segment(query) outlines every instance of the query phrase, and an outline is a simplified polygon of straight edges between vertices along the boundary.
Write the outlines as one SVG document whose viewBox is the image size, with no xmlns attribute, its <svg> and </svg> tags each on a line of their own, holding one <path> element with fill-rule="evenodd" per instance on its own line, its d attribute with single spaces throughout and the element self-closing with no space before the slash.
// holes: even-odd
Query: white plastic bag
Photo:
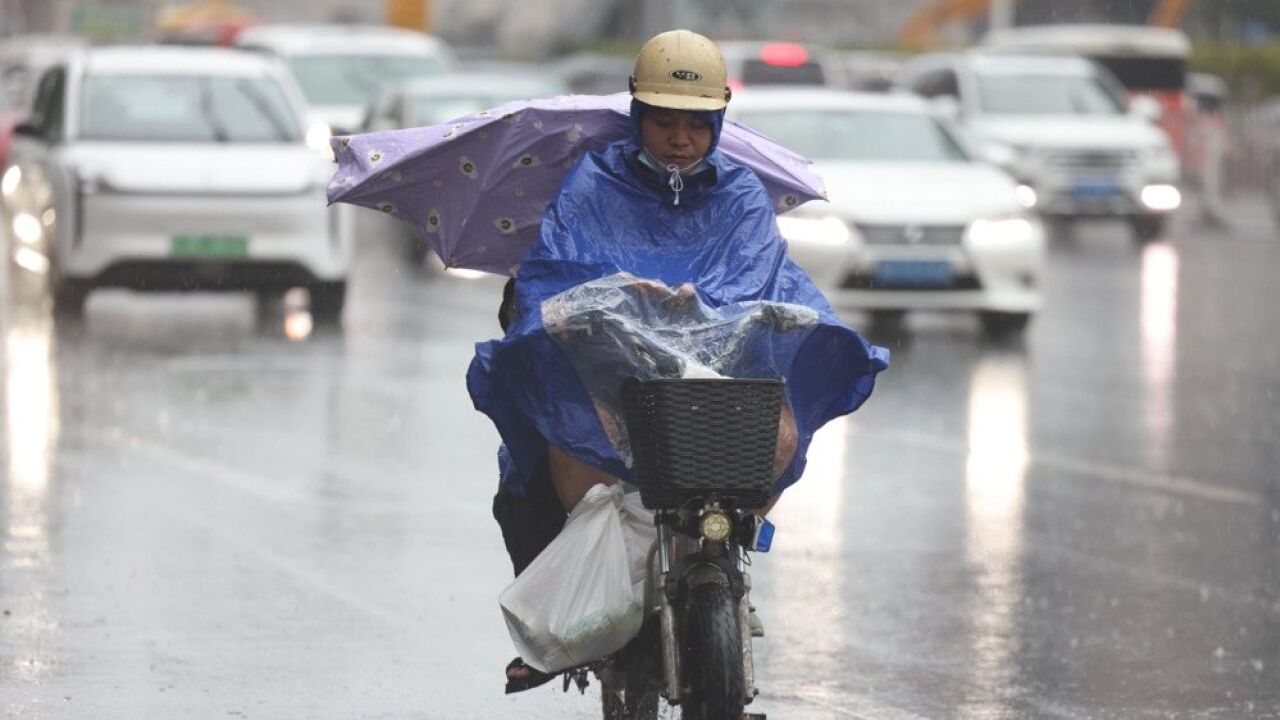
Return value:
<svg viewBox="0 0 1280 720">
<path fill-rule="evenodd" d="M 526 663 L 542 672 L 554 672 L 599 659 L 622 648 L 638 633 L 643 620 L 644 586 L 648 551 L 655 535 L 650 514 L 642 508 L 637 494 L 625 498 L 621 485 L 592 487 L 571 513 L 559 536 L 501 593 L 500 604 L 515 648 Z"/>
</svg>

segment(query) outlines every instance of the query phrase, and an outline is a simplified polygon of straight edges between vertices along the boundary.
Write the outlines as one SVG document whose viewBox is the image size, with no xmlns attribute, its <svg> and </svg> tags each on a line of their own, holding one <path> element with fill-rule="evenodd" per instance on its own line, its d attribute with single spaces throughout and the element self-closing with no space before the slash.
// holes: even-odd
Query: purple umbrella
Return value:
<svg viewBox="0 0 1280 720">
<path fill-rule="evenodd" d="M 449 266 L 511 275 L 536 237 L 541 218 L 568 171 L 583 154 L 630 135 L 628 93 L 605 96 L 577 95 L 513 102 L 441 125 L 332 138 L 338 169 L 328 188 L 328 202 L 343 202 L 378 209 L 410 224 Z M 741 124 L 726 120 L 718 148 L 730 158 L 755 170 L 781 214 L 811 199 L 826 197 L 821 179 L 808 168 L 811 162 Z"/>
</svg>

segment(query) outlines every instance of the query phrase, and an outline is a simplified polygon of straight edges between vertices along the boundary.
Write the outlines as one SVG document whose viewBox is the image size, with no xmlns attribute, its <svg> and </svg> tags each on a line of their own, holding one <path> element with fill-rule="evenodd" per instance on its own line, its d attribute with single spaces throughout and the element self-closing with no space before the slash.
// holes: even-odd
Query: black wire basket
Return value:
<svg viewBox="0 0 1280 720">
<path fill-rule="evenodd" d="M 674 509 L 695 498 L 715 497 L 746 507 L 755 507 L 770 499 L 778 426 L 784 386 L 782 380 L 728 379 L 668 379 L 641 381 L 633 378 L 625 381 L 622 390 L 623 410 L 634 460 L 634 468 L 644 506 L 653 509 Z"/>
</svg>

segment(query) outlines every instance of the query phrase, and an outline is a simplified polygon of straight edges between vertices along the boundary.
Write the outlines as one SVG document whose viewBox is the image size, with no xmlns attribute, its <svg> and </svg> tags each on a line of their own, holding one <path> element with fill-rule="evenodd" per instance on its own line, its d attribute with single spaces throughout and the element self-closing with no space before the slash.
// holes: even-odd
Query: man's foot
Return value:
<svg viewBox="0 0 1280 720">
<path fill-rule="evenodd" d="M 526 664 L 521 658 L 517 657 L 510 662 L 506 669 L 506 694 L 511 694 L 531 689 L 542 685 L 553 679 L 559 673 L 553 674 L 544 673 Z"/>
</svg>

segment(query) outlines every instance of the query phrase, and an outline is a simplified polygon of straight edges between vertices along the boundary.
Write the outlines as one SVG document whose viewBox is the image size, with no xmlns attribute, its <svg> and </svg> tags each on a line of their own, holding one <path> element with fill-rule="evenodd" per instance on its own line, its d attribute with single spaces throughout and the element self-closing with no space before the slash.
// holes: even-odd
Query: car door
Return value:
<svg viewBox="0 0 1280 720">
<path fill-rule="evenodd" d="M 34 251 L 57 267 L 55 255 L 64 252 L 76 235 L 76 216 L 77 210 L 75 177 L 63 158 L 67 152 L 68 70 L 64 65 L 55 65 L 47 70 L 39 79 L 30 115 L 23 127 L 31 130 L 15 136 L 11 162 L 21 171 L 21 180 L 13 195 L 7 198 L 9 215 L 12 219 L 11 236 L 18 245 L 13 249 L 16 254 L 23 248 Z M 39 273 L 41 263 L 23 252 L 31 262 L 19 264 Z M 20 218 L 23 214 L 38 221 L 40 230 L 36 233 L 30 220 Z"/>
</svg>

